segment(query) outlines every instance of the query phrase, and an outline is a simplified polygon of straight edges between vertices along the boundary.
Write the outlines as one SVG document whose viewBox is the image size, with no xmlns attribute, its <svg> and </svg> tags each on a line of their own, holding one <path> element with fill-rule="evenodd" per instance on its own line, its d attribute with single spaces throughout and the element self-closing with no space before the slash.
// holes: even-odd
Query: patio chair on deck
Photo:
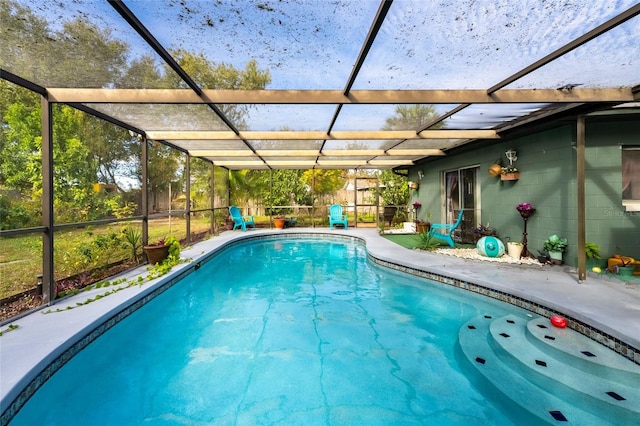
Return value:
<svg viewBox="0 0 640 426">
<path fill-rule="evenodd" d="M 458 217 L 455 223 L 451 224 L 432 224 L 428 235 L 432 238 L 438 239 L 445 242 L 449 244 L 450 247 L 454 247 L 455 245 L 452 237 L 454 232 L 460 224 L 462 220 L 463 216 L 463 210 L 460 210 Z"/>
<path fill-rule="evenodd" d="M 233 230 L 239 227 L 241 228 L 243 232 L 246 232 L 246 225 L 252 226 L 255 230 L 255 224 L 253 216 L 242 216 L 240 209 L 236 206 L 229 206 L 229 212 L 231 217 L 234 222 Z"/>
<path fill-rule="evenodd" d="M 341 224 L 344 226 L 344 230 L 348 228 L 348 217 L 345 213 L 344 215 L 342 206 L 338 204 L 335 204 L 329 207 L 329 221 L 330 229 L 333 229 L 334 224 Z"/>
</svg>

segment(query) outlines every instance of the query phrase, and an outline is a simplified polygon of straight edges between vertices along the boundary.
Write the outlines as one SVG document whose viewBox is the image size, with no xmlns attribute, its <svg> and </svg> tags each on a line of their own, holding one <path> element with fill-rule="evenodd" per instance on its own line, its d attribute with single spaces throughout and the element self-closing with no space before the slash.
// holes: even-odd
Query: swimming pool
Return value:
<svg viewBox="0 0 640 426">
<path fill-rule="evenodd" d="M 271 240 L 233 245 L 202 265 L 198 270 L 112 328 L 76 356 L 43 385 L 16 416 L 11 424 L 234 424 L 280 423 L 287 424 L 383 424 L 402 423 L 463 424 L 515 424 L 501 406 L 480 393 L 473 381 L 466 378 L 456 359 L 456 338 L 459 327 L 469 317 L 486 311 L 508 313 L 519 310 L 454 289 L 444 289 L 425 281 L 379 268 L 367 262 L 365 250 L 361 244 L 339 241 Z"/>
<path fill-rule="evenodd" d="M 73 358 L 31 398 L 10 424 L 308 424 L 515 424 L 540 423 L 525 412 L 507 403 L 466 364 L 457 345 L 458 331 L 470 318 L 481 314 L 526 316 L 526 311 L 455 288 L 451 288 L 375 266 L 367 260 L 363 245 L 341 241 L 293 240 L 267 240 L 233 245 L 212 258 L 196 271 L 116 325 Z"/>
</svg>

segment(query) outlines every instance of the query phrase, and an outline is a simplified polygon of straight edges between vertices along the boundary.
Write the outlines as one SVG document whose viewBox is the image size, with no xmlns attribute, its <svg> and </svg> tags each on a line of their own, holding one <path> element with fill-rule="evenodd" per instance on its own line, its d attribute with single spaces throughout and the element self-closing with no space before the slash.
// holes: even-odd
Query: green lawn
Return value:
<svg viewBox="0 0 640 426">
<path fill-rule="evenodd" d="M 383 237 L 403 247 L 410 249 L 414 249 L 419 245 L 420 239 L 419 234 L 384 234 Z M 475 244 L 456 243 L 456 248 L 475 248 Z M 440 248 L 445 249 L 450 247 L 445 243 L 441 243 Z"/>
<path fill-rule="evenodd" d="M 395 243 L 403 247 L 410 249 L 414 249 L 419 243 L 419 236 L 416 234 L 384 234 L 383 237 L 390 241 Z"/>
<path fill-rule="evenodd" d="M 112 233 L 119 235 L 124 227 L 129 226 L 140 230 L 140 222 L 130 223 L 120 223 L 59 231 L 55 232 L 54 241 L 55 280 L 59 280 L 87 270 L 128 259 L 131 257 L 130 249 L 120 243 L 112 245 L 107 244 L 103 250 L 95 249 L 95 240 L 105 245 L 105 240 L 98 239 Z M 0 299 L 36 287 L 37 275 L 42 274 L 42 238 L 40 234 L 1 238 L 0 243 Z M 171 235 L 182 240 L 186 235 L 185 219 L 173 217 L 170 221 L 168 218 L 149 220 L 149 242 L 154 243 Z M 191 232 L 196 233 L 208 230 L 210 225 L 210 218 L 192 218 L 191 223 Z M 139 249 L 139 254 L 143 251 Z"/>
</svg>

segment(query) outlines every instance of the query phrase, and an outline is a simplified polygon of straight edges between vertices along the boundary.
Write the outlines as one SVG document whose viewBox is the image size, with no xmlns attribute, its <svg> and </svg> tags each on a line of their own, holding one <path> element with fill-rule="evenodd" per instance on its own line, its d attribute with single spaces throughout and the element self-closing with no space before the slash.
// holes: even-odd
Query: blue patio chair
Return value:
<svg viewBox="0 0 640 426">
<path fill-rule="evenodd" d="M 460 210 L 458 217 L 455 223 L 451 224 L 432 224 L 428 235 L 433 238 L 446 242 L 451 247 L 455 246 L 452 236 L 454 231 L 458 228 L 463 218 L 463 210 Z"/>
<path fill-rule="evenodd" d="M 246 225 L 252 226 L 255 230 L 255 224 L 253 216 L 242 216 L 240 209 L 236 206 L 229 206 L 229 212 L 231 217 L 234 222 L 233 230 L 239 227 L 241 228 L 243 232 L 246 232 Z"/>
<path fill-rule="evenodd" d="M 345 213 L 344 215 L 342 206 L 338 204 L 330 205 L 329 212 L 329 221 L 330 229 L 333 229 L 334 224 L 341 224 L 344 226 L 344 230 L 348 228 L 348 217 Z"/>
</svg>

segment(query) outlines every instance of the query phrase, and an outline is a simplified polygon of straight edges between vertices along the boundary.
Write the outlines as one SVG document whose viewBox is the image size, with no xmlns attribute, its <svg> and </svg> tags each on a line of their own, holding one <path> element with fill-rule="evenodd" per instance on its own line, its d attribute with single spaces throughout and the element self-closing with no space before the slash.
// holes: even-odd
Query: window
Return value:
<svg viewBox="0 0 640 426">
<path fill-rule="evenodd" d="M 622 201 L 627 211 L 640 211 L 640 147 L 622 147 Z"/>
</svg>

